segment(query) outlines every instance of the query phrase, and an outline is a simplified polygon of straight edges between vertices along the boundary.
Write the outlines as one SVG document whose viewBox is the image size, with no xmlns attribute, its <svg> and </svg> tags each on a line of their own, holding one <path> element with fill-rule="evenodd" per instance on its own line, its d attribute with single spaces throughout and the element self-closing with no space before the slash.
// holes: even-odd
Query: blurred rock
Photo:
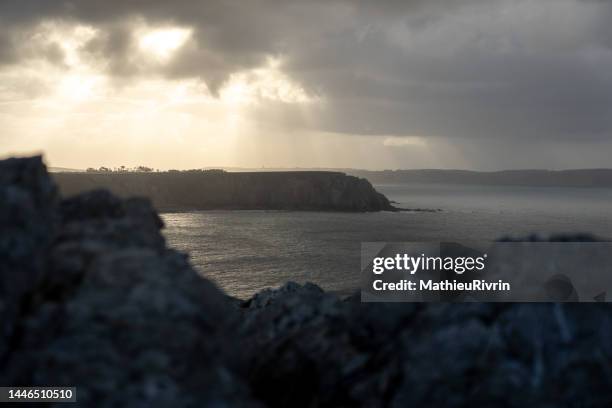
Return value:
<svg viewBox="0 0 612 408">
<path fill-rule="evenodd" d="M 359 303 L 356 295 L 342 301 L 310 284 L 302 286 L 290 283 L 274 291 L 264 291 L 243 304 L 243 338 L 250 356 L 250 382 L 256 397 L 273 407 L 348 406 L 384 407 L 427 406 L 447 407 L 488 406 L 522 407 L 527 406 L 567 406 L 578 400 L 588 406 L 608 406 L 612 400 L 610 366 L 612 359 L 612 318 L 607 305 L 585 304 L 504 304 L 469 303 L 461 304 Z"/>
<path fill-rule="evenodd" d="M 185 256 L 167 248 L 159 230 L 163 224 L 148 201 L 143 199 L 121 200 L 104 191 L 94 191 L 59 202 L 40 158 L 0 161 L 0 273 L 3 327 L 1 384 L 78 386 L 78 401 L 80 406 L 258 406 L 242 377 L 242 358 L 234 335 L 238 314 L 225 295 L 191 268 Z"/>
<path fill-rule="evenodd" d="M 31 295 L 45 272 L 45 255 L 56 231 L 56 209 L 58 198 L 56 189 L 47 174 L 41 156 L 28 159 L 11 159 L 0 161 L 0 360 L 8 352 L 17 330 L 16 323 L 25 306 L 24 299 Z"/>
</svg>

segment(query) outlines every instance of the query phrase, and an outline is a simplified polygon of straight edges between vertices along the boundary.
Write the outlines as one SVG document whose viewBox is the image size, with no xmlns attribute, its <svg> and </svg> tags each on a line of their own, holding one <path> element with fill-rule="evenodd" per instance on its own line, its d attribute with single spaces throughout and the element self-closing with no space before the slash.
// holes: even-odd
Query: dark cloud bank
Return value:
<svg viewBox="0 0 612 408">
<path fill-rule="evenodd" d="M 473 154 L 482 157 L 507 149 L 518 156 L 532 157 L 535 148 L 557 159 L 534 167 L 577 162 L 571 153 L 577 148 L 581 154 L 592 152 L 592 159 L 600 165 L 603 151 L 610 152 L 610 132 L 612 121 L 612 3 L 601 1 L 559 0 L 483 1 L 397 1 L 377 2 L 355 1 L 160 1 L 82 1 L 4 0 L 0 5 L 1 26 L 0 59 L 4 64 L 20 62 L 16 33 L 43 21 L 69 21 L 90 24 L 101 29 L 103 34 L 84 47 L 93 57 L 105 59 L 108 72 L 118 78 L 149 74 L 130 64 L 130 26 L 139 20 L 154 25 L 178 25 L 193 28 L 193 37 L 172 62 L 154 72 L 172 78 L 201 78 L 215 92 L 231 74 L 263 65 L 269 56 L 283 58 L 283 71 L 312 95 L 319 95 L 326 101 L 312 122 L 298 124 L 319 130 L 355 134 L 380 135 L 412 135 L 447 139 L 452 143 L 473 143 Z M 588 158 L 578 163 L 590 167 Z"/>
</svg>

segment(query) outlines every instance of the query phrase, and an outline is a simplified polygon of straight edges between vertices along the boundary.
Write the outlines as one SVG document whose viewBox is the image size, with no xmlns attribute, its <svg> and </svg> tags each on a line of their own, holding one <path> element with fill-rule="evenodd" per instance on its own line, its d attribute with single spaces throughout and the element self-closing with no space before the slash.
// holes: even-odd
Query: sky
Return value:
<svg viewBox="0 0 612 408">
<path fill-rule="evenodd" d="M 147 165 L 159 169 L 215 167 L 305 167 L 381 169 L 442 168 L 485 170 L 550 168 L 554 169 L 612 167 L 612 1 L 598 0 L 353 0 L 171 0 L 1 0 L 0 5 L 0 157 L 43 153 L 48 165 L 75 168 Z"/>
</svg>

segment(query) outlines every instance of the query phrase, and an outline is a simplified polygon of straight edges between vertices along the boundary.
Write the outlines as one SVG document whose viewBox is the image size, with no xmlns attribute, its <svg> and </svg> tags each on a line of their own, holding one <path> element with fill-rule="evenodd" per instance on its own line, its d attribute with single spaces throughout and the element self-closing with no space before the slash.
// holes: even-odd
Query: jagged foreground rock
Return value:
<svg viewBox="0 0 612 408">
<path fill-rule="evenodd" d="M 592 304 L 409 304 L 405 303 L 361 304 L 358 295 L 342 301 L 312 285 L 288 284 L 278 290 L 261 293 L 246 303 L 242 335 L 250 346 L 250 379 L 256 396 L 276 406 L 455 407 L 522 407 L 529 406 L 548 407 L 569 406 L 576 403 L 597 407 L 611 406 L 612 400 L 612 321 L 608 305 Z"/>
<path fill-rule="evenodd" d="M 80 406 L 256 406 L 245 381 L 238 374 L 245 357 L 240 355 L 234 334 L 237 316 L 227 297 L 208 281 L 199 277 L 182 254 L 167 249 L 160 233 L 161 221 L 147 201 L 136 199 L 122 201 L 103 191 L 96 191 L 60 202 L 39 158 L 24 160 L 8 160 L 0 164 L 0 195 L 2 199 L 0 249 L 1 292 L 3 329 L 0 383 L 18 385 L 77 385 Z"/>
<path fill-rule="evenodd" d="M 206 280 L 198 276 L 181 254 L 166 248 L 159 230 L 162 223 L 146 200 L 121 200 L 101 190 L 61 201 L 39 158 L 0 162 L 0 299 L 2 330 L 0 341 L 0 383 L 19 385 L 77 385 L 80 406 L 216 406 L 332 407 L 353 406 L 376 407 L 434 406 L 445 407 L 482 406 L 609 406 L 612 402 L 612 319 L 608 305 L 412 304 L 361 304 L 356 296 L 343 301 L 313 285 L 288 284 L 279 289 L 263 291 L 239 306 Z"/>
</svg>

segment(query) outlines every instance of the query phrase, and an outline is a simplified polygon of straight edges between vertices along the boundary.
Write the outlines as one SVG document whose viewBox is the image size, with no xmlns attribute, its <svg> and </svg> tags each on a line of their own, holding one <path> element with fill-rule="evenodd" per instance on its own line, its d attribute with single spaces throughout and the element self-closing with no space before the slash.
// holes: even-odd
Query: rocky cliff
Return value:
<svg viewBox="0 0 612 408">
<path fill-rule="evenodd" d="M 231 299 L 192 269 L 185 256 L 166 247 L 160 231 L 162 223 L 146 199 L 120 199 L 100 189 L 62 200 L 39 158 L 0 161 L 0 385 L 77 385 L 77 406 L 184 407 L 318 407 L 494 406 L 511 407 L 538 406 L 570 406 L 608 407 L 612 401 L 612 315 L 607 304 L 360 304 L 359 295 L 343 300 L 311 284 L 301 285 L 290 283 L 278 289 L 264 291 L 243 303 Z"/>
<path fill-rule="evenodd" d="M 162 210 L 173 209 L 272 209 L 295 210 L 371 211 L 394 210 L 385 196 L 377 192 L 367 180 L 335 172 L 253 172 L 231 173 L 219 171 L 185 171 L 180 172 L 146 173 L 57 173 L 53 175 L 63 195 L 68 196 L 98 188 L 105 188 L 122 197 L 143 196 L 151 199 L 155 207 Z"/>
</svg>

